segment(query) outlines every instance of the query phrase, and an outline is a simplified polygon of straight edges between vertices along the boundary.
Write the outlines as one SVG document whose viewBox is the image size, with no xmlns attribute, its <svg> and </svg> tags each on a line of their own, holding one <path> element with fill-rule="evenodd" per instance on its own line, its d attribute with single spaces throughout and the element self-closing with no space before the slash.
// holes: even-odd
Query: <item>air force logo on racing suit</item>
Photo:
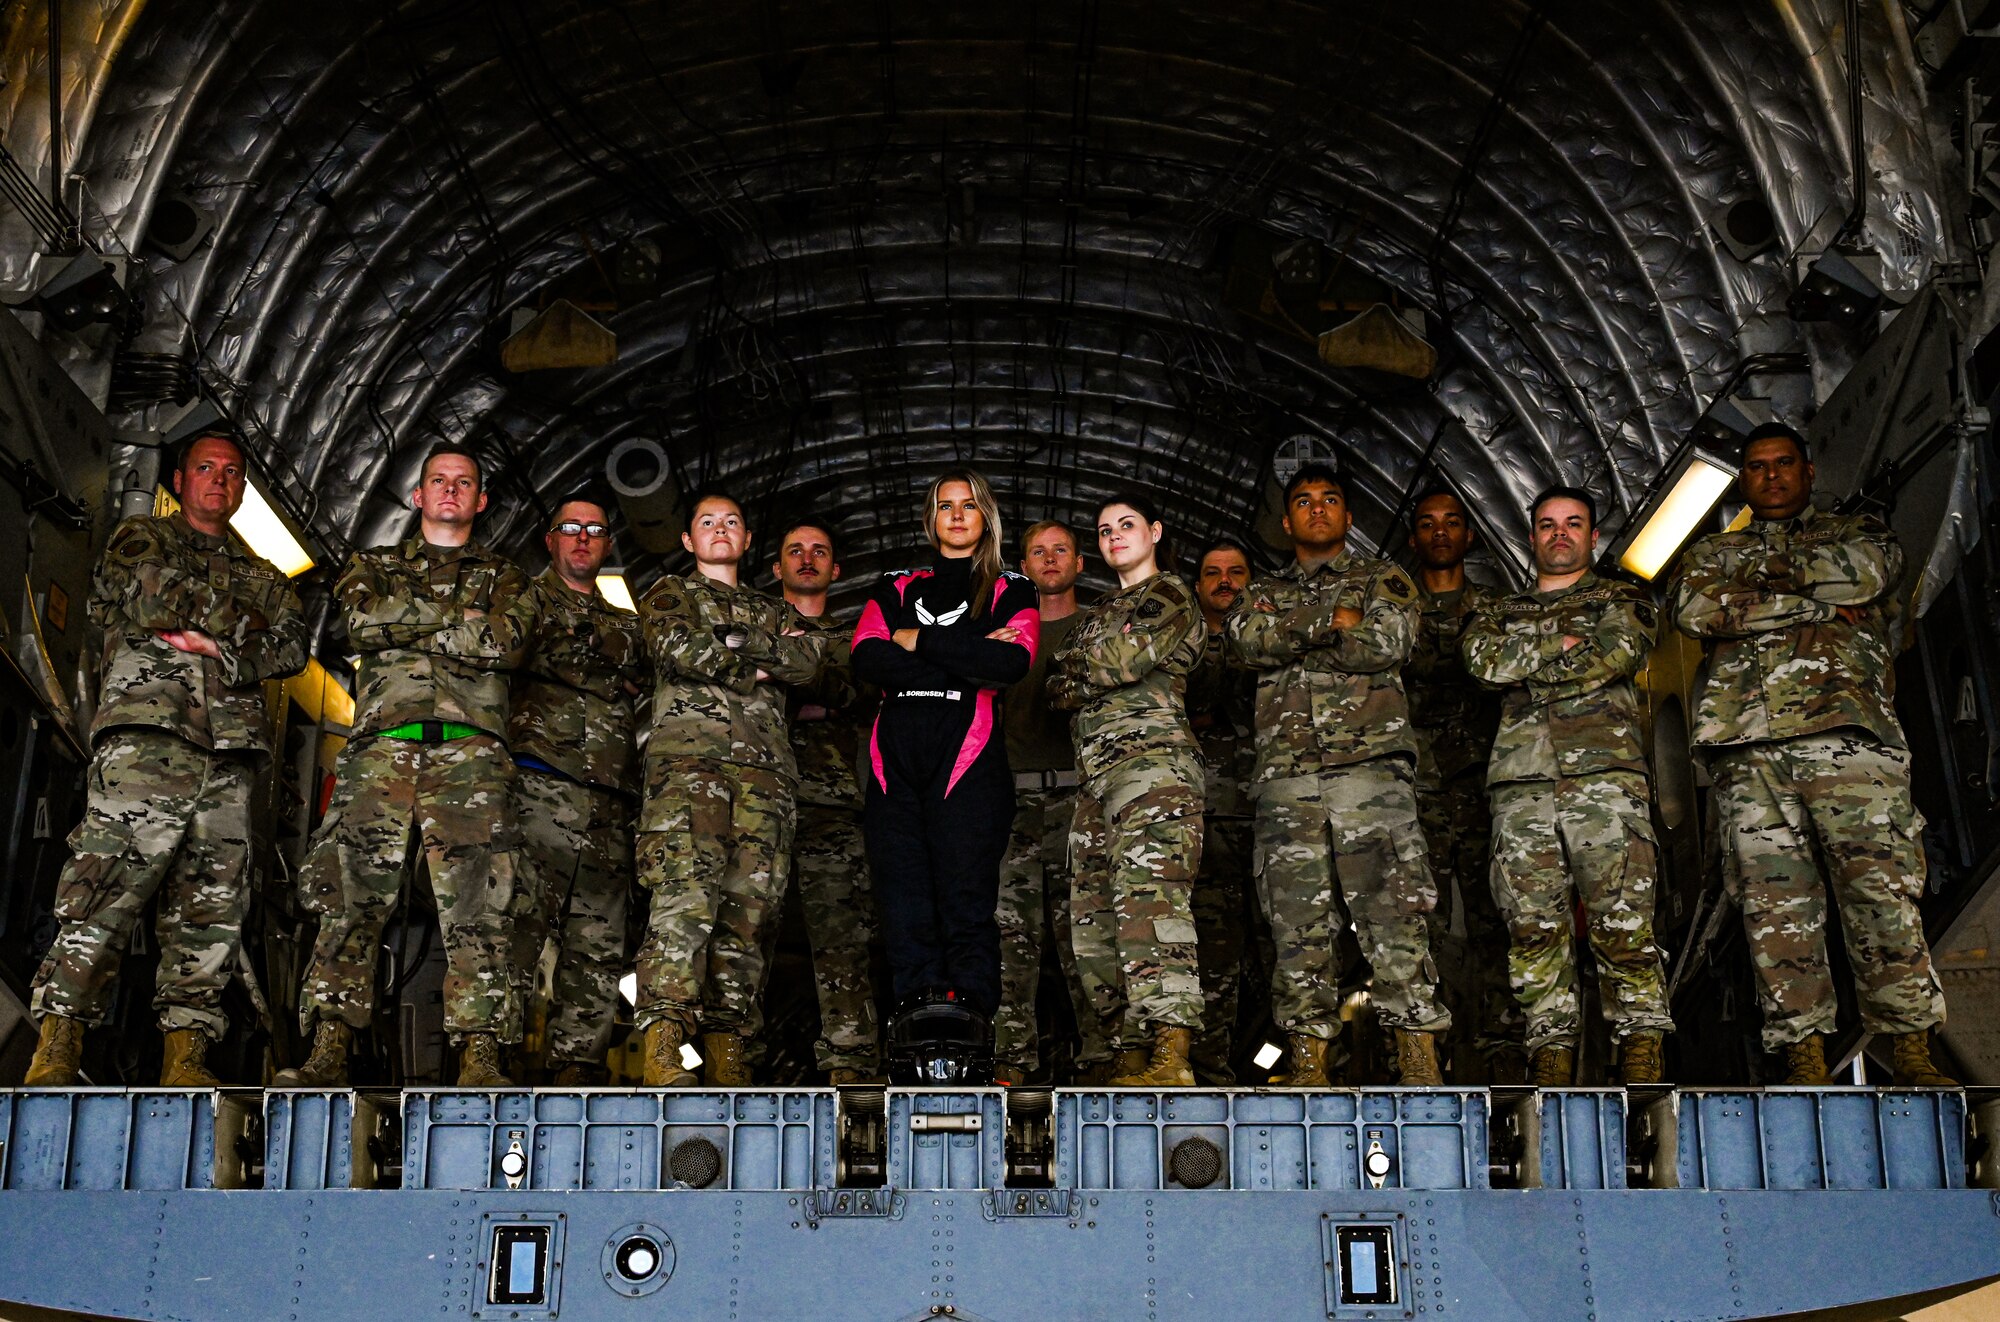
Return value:
<svg viewBox="0 0 2000 1322">
<path fill-rule="evenodd" d="M 920 625 L 927 626 L 950 626 L 964 616 L 969 609 L 970 602 L 963 602 L 951 610 L 935 615 L 928 609 L 920 598 L 915 604 L 915 609 Z"/>
</svg>

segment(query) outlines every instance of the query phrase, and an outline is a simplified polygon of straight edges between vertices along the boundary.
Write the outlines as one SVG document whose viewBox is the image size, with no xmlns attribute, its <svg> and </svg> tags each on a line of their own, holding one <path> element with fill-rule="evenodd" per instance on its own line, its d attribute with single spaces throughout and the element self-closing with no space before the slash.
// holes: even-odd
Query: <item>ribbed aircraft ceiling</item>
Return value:
<svg viewBox="0 0 2000 1322">
<path fill-rule="evenodd" d="M 658 440 L 682 481 L 735 487 L 765 532 L 799 506 L 831 513 L 850 580 L 907 558 L 921 486 L 945 465 L 967 461 L 994 478 L 1010 521 L 1089 517 L 1100 494 L 1133 483 L 1156 495 L 1184 543 L 1251 530 L 1275 446 L 1302 434 L 1332 448 L 1352 473 L 1361 539 L 1378 543 L 1406 492 L 1440 474 L 1466 490 L 1499 540 L 1519 539 L 1526 495 L 1558 478 L 1591 486 L 1617 523 L 1746 353 L 1812 349 L 1824 383 L 1845 359 L 1839 342 L 1811 343 L 1785 315 L 1788 249 L 1823 247 L 1850 205 L 1840 3 L 1311 4 L 1036 0 L 1021 4 L 759 3 L 110 3 L 65 6 L 66 148 L 98 246 L 133 251 L 145 322 L 124 344 L 113 407 L 137 407 L 191 366 L 226 403 L 329 555 L 403 533 L 418 458 L 440 436 L 472 441 L 499 471 L 488 538 L 538 565 L 539 502 L 596 475 L 621 439 Z M 1870 233 L 1885 250 L 1888 283 L 1912 289 L 1944 253 L 1929 157 L 1893 6 L 1866 5 Z M 1429 382 L 1321 364 L 1312 336 L 1378 299 L 1416 312 L 1441 361 Z M 515 314 L 563 297 L 590 308 L 619 338 L 612 366 L 512 374 L 498 356 Z M 22 14 L 9 48 L 14 155 L 47 161 L 45 32 Z M 175 192 L 218 214 L 212 243 L 181 261 L 139 242 L 161 198 Z M 1777 249 L 1739 262 L 1707 228 L 1720 203 L 1765 199 L 1780 230 Z M 20 283 L 31 240 L 12 217 L 0 229 L 4 273 Z M 626 559 L 642 580 L 664 563 L 626 538 Z"/>
</svg>

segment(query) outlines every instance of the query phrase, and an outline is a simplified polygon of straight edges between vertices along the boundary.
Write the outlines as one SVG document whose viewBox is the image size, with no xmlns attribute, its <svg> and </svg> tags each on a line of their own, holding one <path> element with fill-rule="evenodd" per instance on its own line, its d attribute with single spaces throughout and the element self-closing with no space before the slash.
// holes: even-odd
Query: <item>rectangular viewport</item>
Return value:
<svg viewBox="0 0 2000 1322">
<path fill-rule="evenodd" d="M 544 1225 L 505 1225 L 494 1228 L 488 1303 L 499 1305 L 541 1305 L 547 1302 L 551 1228 Z"/>
<path fill-rule="evenodd" d="M 1393 1253 L 1392 1231 L 1388 1225 L 1341 1225 L 1335 1227 L 1338 1282 L 1338 1303 L 1342 1306 L 1370 1306 L 1395 1304 L 1397 1297 L 1397 1274 Z"/>
</svg>

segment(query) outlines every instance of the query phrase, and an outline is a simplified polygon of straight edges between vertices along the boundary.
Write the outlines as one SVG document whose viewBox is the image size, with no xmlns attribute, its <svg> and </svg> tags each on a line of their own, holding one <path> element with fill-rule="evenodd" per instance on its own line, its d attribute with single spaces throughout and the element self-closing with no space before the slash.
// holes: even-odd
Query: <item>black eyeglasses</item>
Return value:
<svg viewBox="0 0 2000 1322">
<path fill-rule="evenodd" d="M 610 531 L 608 525 L 594 522 L 587 523 L 572 520 L 560 522 L 554 525 L 550 531 L 568 536 L 578 536 L 586 533 L 593 538 L 604 539 Z"/>
</svg>

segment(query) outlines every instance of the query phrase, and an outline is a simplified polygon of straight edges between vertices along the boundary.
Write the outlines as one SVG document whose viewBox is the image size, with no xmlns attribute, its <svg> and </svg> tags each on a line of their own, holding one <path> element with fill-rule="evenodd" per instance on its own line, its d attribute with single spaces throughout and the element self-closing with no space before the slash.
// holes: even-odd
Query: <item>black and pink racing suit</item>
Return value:
<svg viewBox="0 0 2000 1322">
<path fill-rule="evenodd" d="M 929 567 L 887 574 L 863 607 L 853 640 L 853 672 L 884 692 L 870 741 L 863 831 L 897 1003 L 922 993 L 952 991 L 988 1019 L 997 1010 L 1000 994 L 1000 947 L 996 918 L 999 866 L 1008 841 L 1013 813 L 1013 784 L 997 719 L 998 692 L 1026 675 L 1039 641 L 1037 594 L 1026 577 L 1004 570 L 978 611 L 970 599 L 972 560 L 939 558 Z M 919 630 L 914 653 L 896 644 L 892 634 L 907 627 Z M 997 641 L 986 636 L 1004 626 L 1019 631 L 1019 642 Z"/>
</svg>

